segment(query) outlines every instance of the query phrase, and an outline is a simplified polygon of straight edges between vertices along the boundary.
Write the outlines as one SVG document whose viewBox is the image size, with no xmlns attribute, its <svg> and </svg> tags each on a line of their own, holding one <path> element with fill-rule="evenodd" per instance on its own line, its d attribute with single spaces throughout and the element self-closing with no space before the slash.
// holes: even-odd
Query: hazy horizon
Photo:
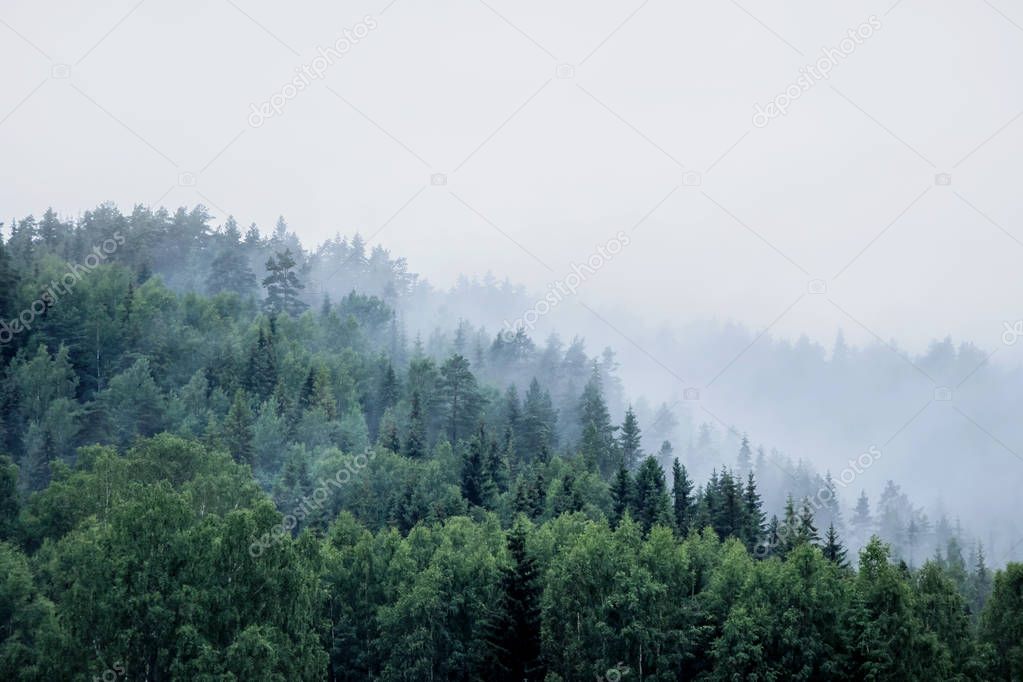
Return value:
<svg viewBox="0 0 1023 682">
<path fill-rule="evenodd" d="M 460 2 L 426 9 L 401 0 L 388 4 L 360 2 L 343 9 L 320 3 L 297 13 L 263 2 L 116 3 L 97 12 L 14 1 L 0 15 L 8 87 L 0 96 L 0 141 L 6 152 L 0 201 L 9 220 L 49 206 L 69 217 L 109 199 L 128 211 L 133 203 L 206 205 L 219 222 L 228 214 L 269 231 L 281 212 L 306 243 L 357 231 L 409 260 L 411 268 L 439 287 L 449 287 L 460 273 L 508 278 L 538 292 L 623 229 L 634 241 L 579 290 L 578 297 L 614 323 L 641 316 L 651 325 L 716 318 L 795 340 L 802 333 L 829 346 L 839 328 L 855 343 L 894 339 L 916 353 L 946 334 L 994 350 L 1007 323 L 1023 317 L 1012 297 L 1023 232 L 1015 234 L 1021 203 L 1009 152 L 1023 144 L 1023 92 L 1011 86 L 1013 57 L 1023 54 L 1022 18 L 990 5 L 871 3 L 861 8 L 829 8 L 808 4 L 756 8 L 733 2 L 697 10 L 644 2 L 623 7 Z M 809 73 L 803 68 L 846 47 L 825 78 L 813 79 L 782 115 L 754 120 L 755 112 Z M 813 279 L 825 280 L 827 295 L 803 297 Z M 277 94 L 280 113 L 252 114 Z M 970 29 L 970 50 L 953 49 L 964 26 Z M 1015 348 L 1002 347 L 995 360 L 1020 360 Z M 284 91 L 293 78 L 303 78 L 308 88 Z M 851 29 L 871 36 L 842 44 Z M 177 46 L 177 32 L 189 33 L 188 50 Z M 952 184 L 935 184 L 947 172 Z"/>
</svg>

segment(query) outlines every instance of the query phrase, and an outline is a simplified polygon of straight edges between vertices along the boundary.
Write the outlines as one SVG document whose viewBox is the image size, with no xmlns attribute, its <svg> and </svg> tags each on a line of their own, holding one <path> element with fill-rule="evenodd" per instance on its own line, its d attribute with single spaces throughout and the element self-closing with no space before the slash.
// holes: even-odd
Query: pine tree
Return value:
<svg viewBox="0 0 1023 682">
<path fill-rule="evenodd" d="M 556 517 L 562 514 L 580 511 L 583 507 L 583 500 L 576 486 L 576 479 L 574 474 L 570 471 L 566 471 L 562 477 L 561 481 L 552 499 L 552 509 Z"/>
<path fill-rule="evenodd" d="M 519 437 L 521 433 L 523 417 L 521 404 L 520 403 L 516 386 L 513 384 L 508 387 L 505 394 L 503 414 L 504 425 L 506 429 L 510 429 L 513 436 Z"/>
<path fill-rule="evenodd" d="M 42 219 L 38 227 L 38 235 L 43 244 L 52 250 L 56 247 L 65 229 L 60 222 L 51 206 L 45 211 Z"/>
<path fill-rule="evenodd" d="M 381 378 L 378 394 L 377 405 L 378 413 L 383 414 L 387 409 L 396 405 L 400 396 L 400 385 L 392 363 L 388 361 Z"/>
<path fill-rule="evenodd" d="M 532 487 L 525 477 L 520 475 L 516 478 L 514 487 L 515 493 L 512 505 L 513 511 L 517 514 L 523 514 L 531 518 L 533 514 Z"/>
<path fill-rule="evenodd" d="M 243 391 L 239 389 L 235 394 L 233 402 L 224 422 L 222 437 L 225 444 L 235 461 L 252 466 L 254 464 L 253 427 L 254 418 L 247 397 Z"/>
<path fill-rule="evenodd" d="M 457 354 L 451 356 L 440 369 L 440 397 L 446 414 L 447 432 L 452 446 L 456 445 L 461 437 L 466 436 L 479 418 L 483 405 L 483 399 L 475 377 L 470 370 L 468 360 Z"/>
<path fill-rule="evenodd" d="M 481 425 L 479 432 L 470 442 L 463 458 L 461 477 L 461 489 L 462 495 L 470 505 L 482 507 L 486 506 L 490 496 L 491 483 L 487 474 L 486 456 L 485 452 L 486 444 L 485 434 Z"/>
<path fill-rule="evenodd" d="M 517 454 L 513 429 L 509 426 L 505 426 L 502 448 L 502 455 L 508 469 L 509 476 L 513 475 L 520 469 L 520 465 Z"/>
<path fill-rule="evenodd" d="M 821 541 L 817 529 L 814 523 L 814 517 L 808 500 L 804 500 L 799 517 L 797 536 L 799 543 L 817 544 Z"/>
<path fill-rule="evenodd" d="M 492 659 L 492 669 L 485 679 L 503 682 L 540 681 L 545 677 L 541 656 L 540 599 L 541 595 L 540 574 L 536 562 L 526 551 L 527 523 L 520 517 L 508 532 L 507 545 L 512 564 L 502 569 L 500 600 L 487 627 L 487 639 L 493 652 Z"/>
<path fill-rule="evenodd" d="M 296 262 L 289 248 L 283 252 L 279 252 L 268 260 L 266 264 L 266 269 L 269 274 L 262 282 L 262 286 L 267 289 L 267 295 L 263 305 L 264 310 L 271 315 L 286 314 L 290 316 L 298 316 L 309 306 L 300 299 L 300 291 L 305 287 L 300 282 L 294 270 Z"/>
<path fill-rule="evenodd" d="M 776 545 L 776 554 L 783 558 L 796 546 L 799 544 L 799 518 L 796 513 L 794 501 L 791 494 L 787 497 L 782 519 L 777 529 L 778 541 Z"/>
<path fill-rule="evenodd" d="M 869 501 L 865 492 L 861 490 L 861 494 L 858 498 L 851 523 L 855 542 L 859 545 L 865 544 L 871 534 L 873 524 L 873 520 L 871 515 Z"/>
<path fill-rule="evenodd" d="M 674 458 L 672 468 L 672 475 L 673 513 L 676 531 L 680 537 L 687 537 L 691 527 L 693 502 L 692 497 L 693 485 L 684 466 L 680 464 L 678 458 Z"/>
<path fill-rule="evenodd" d="M 767 527 L 764 543 L 757 547 L 763 547 L 765 551 L 758 554 L 758 558 L 766 558 L 766 556 L 774 555 L 783 556 L 784 549 L 782 546 L 781 525 L 777 515 L 772 515 Z"/>
<path fill-rule="evenodd" d="M 508 491 L 508 481 L 509 477 L 508 464 L 505 454 L 496 441 L 490 441 L 487 450 L 487 456 L 485 461 L 486 467 L 486 476 L 492 484 L 496 493 L 503 493 Z"/>
<path fill-rule="evenodd" d="M 398 440 L 398 426 L 393 420 L 389 420 L 381 430 L 381 436 L 380 441 L 382 446 L 395 453 L 401 452 L 401 441 Z"/>
<path fill-rule="evenodd" d="M 921 534 L 921 530 L 915 517 L 911 517 L 906 530 L 906 537 L 909 550 L 909 565 L 912 569 L 915 565 L 915 548 L 919 539 Z"/>
<path fill-rule="evenodd" d="M 415 490 L 411 482 L 406 482 L 391 515 L 391 520 L 393 524 L 403 536 L 408 534 L 425 515 L 424 511 L 416 498 Z"/>
<path fill-rule="evenodd" d="M 824 557 L 840 567 L 844 568 L 848 566 L 846 558 L 847 551 L 841 543 L 839 539 L 838 534 L 833 523 L 828 526 L 828 528 L 822 550 Z"/>
<path fill-rule="evenodd" d="M 14 311 L 18 284 L 18 277 L 7 249 L 0 234 L 0 320 L 5 323 L 15 315 Z M 13 339 L 6 339 L 6 334 L 11 332 L 5 332 L 0 338 L 0 352 L 5 351 L 12 347 L 11 343 Z"/>
<path fill-rule="evenodd" d="M 524 401 L 521 428 L 521 435 L 517 440 L 523 461 L 530 462 L 541 458 L 541 453 L 548 451 L 556 445 L 556 430 L 557 414 L 553 406 L 549 393 L 541 389 L 539 382 L 534 377 L 531 382 Z"/>
<path fill-rule="evenodd" d="M 547 487 L 547 482 L 542 471 L 538 469 L 534 479 L 530 497 L 533 505 L 531 517 L 537 519 L 544 515 L 546 509 L 548 488 Z"/>
<path fill-rule="evenodd" d="M 411 401 L 408 430 L 403 452 L 406 456 L 412 459 L 423 459 L 426 455 L 425 428 L 420 400 L 419 391 L 413 391 Z"/>
<path fill-rule="evenodd" d="M 620 465 L 612 484 L 610 490 L 612 501 L 611 520 L 611 527 L 616 527 L 633 504 L 634 488 L 632 479 L 628 471 L 624 465 Z"/>
<path fill-rule="evenodd" d="M 626 413 L 619 438 L 619 448 L 624 466 L 630 470 L 634 469 L 642 456 L 641 445 L 641 431 L 635 413 L 630 405 Z"/>
<path fill-rule="evenodd" d="M 607 479 L 616 468 L 614 434 L 615 428 L 611 424 L 610 416 L 602 393 L 599 367 L 595 365 L 590 378 L 579 400 L 580 427 L 583 431 L 584 437 L 581 447 L 584 456 L 591 462 L 595 462 L 602 476 Z"/>
<path fill-rule="evenodd" d="M 737 460 L 738 471 L 740 475 L 745 475 L 752 471 L 753 462 L 752 461 L 752 452 L 749 441 L 748 436 L 743 435 L 740 449 Z"/>
<path fill-rule="evenodd" d="M 990 595 L 992 587 L 992 580 L 990 572 L 986 565 L 982 544 L 977 542 L 972 558 L 973 572 L 970 577 L 970 584 L 969 602 L 971 613 L 976 616 L 980 614 Z"/>
<path fill-rule="evenodd" d="M 672 518 L 664 473 L 659 463 L 651 455 L 644 459 L 637 472 L 635 482 L 635 490 L 633 508 L 635 512 L 635 518 L 642 528 L 647 533 L 654 524 L 670 526 Z"/>
<path fill-rule="evenodd" d="M 260 246 L 263 241 L 256 223 L 251 223 L 245 234 L 244 240 L 243 242 L 245 246 L 251 248 Z"/>
<path fill-rule="evenodd" d="M 735 476 L 730 470 L 724 468 L 718 481 L 718 489 L 716 513 L 712 520 L 715 530 L 721 538 L 734 537 L 743 538 L 746 524 L 746 518 L 742 483 Z"/>
<path fill-rule="evenodd" d="M 843 531 L 843 523 L 840 504 L 835 483 L 829 471 L 826 471 L 824 478 L 823 490 L 818 493 L 817 498 L 823 505 L 823 508 L 818 509 L 817 515 L 821 524 L 835 525 L 838 530 Z M 827 490 L 827 496 L 823 493 Z"/>
<path fill-rule="evenodd" d="M 257 343 L 250 351 L 243 382 L 245 389 L 260 402 L 265 401 L 273 392 L 277 383 L 277 367 L 275 351 L 273 345 L 273 337 L 265 333 L 261 325 L 258 334 Z"/>
<path fill-rule="evenodd" d="M 747 547 L 751 552 L 761 541 L 764 534 L 766 517 L 762 509 L 761 498 L 757 490 L 754 473 L 751 469 L 747 474 L 747 482 L 743 497 L 745 522 L 744 526 L 743 539 Z"/>
<path fill-rule="evenodd" d="M 316 405 L 316 378 L 314 369 L 310 368 L 300 390 L 298 402 L 298 409 L 301 414 L 315 406 Z"/>
<path fill-rule="evenodd" d="M 237 243 L 228 243 L 210 265 L 210 270 L 206 282 L 207 291 L 211 294 L 216 294 L 224 292 L 232 292 L 244 297 L 250 295 L 256 290 L 257 280 L 249 265 L 248 257 Z"/>
<path fill-rule="evenodd" d="M 674 451 L 671 442 L 667 440 L 664 440 L 661 445 L 658 451 L 657 456 L 658 461 L 662 463 L 663 466 L 666 466 L 668 462 L 672 461 L 674 457 Z"/>
<path fill-rule="evenodd" d="M 600 454 L 606 450 L 606 442 L 594 424 L 590 423 L 584 427 L 581 442 L 579 447 L 582 457 L 584 467 L 587 471 L 596 472 L 600 471 L 602 475 L 601 464 L 610 465 L 610 462 L 603 462 Z M 620 466 L 624 466 L 624 462 L 620 462 Z"/>
<path fill-rule="evenodd" d="M 18 468 L 7 455 L 0 454 L 0 543 L 7 541 L 14 541 L 18 525 L 19 505 L 18 478 Z"/>
</svg>

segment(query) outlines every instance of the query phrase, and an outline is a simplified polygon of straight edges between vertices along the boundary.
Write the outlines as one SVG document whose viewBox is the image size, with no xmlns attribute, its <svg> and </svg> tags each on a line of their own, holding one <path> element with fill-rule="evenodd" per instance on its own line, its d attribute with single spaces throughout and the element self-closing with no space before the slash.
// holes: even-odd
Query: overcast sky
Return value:
<svg viewBox="0 0 1023 682">
<path fill-rule="evenodd" d="M 1023 318 L 1020 151 L 1023 147 L 1023 9 L 1004 0 L 829 2 L 731 2 L 474 0 L 282 3 L 259 0 L 132 0 L 84 3 L 5 0 L 0 7 L 0 207 L 5 221 L 52 207 L 72 217 L 102 202 L 208 206 L 218 222 L 227 212 L 269 230 L 280 213 L 307 243 L 358 230 L 410 261 L 410 267 L 441 287 L 451 284 L 458 272 L 507 276 L 539 292 L 623 229 L 632 242 L 580 288 L 580 296 L 613 320 L 626 312 L 656 322 L 707 317 L 731 319 L 784 336 L 805 332 L 828 343 L 839 326 L 853 339 L 894 338 L 913 348 L 946 334 L 999 348 L 1004 322 Z M 753 114 L 793 86 L 786 114 L 754 120 Z M 827 80 L 803 69 L 821 60 L 823 47 L 832 51 Z M 345 37 L 344 53 L 325 65 L 319 54 Z M 280 106 L 270 117 L 252 114 L 272 98 Z M 284 88 L 295 77 L 310 82 L 300 91 Z M 808 293 L 815 279 L 823 280 L 827 293 Z"/>
</svg>

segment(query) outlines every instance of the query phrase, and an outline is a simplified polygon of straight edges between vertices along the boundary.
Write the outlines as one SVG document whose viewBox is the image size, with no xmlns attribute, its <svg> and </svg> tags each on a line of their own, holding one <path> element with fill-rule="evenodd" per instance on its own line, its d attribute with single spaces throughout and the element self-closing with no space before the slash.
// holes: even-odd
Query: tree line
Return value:
<svg viewBox="0 0 1023 682">
<path fill-rule="evenodd" d="M 462 320 L 451 337 L 408 340 L 393 303 L 419 286 L 401 261 L 340 238 L 307 255 L 282 220 L 269 238 L 253 227 L 243 236 L 232 220 L 212 233 L 201 209 L 171 214 L 138 208 L 128 217 L 103 206 L 76 222 L 21 220 L 0 248 L 0 320 L 17 319 L 66 268 L 116 232 L 125 237 L 109 260 L 83 273 L 73 292 L 51 302 L 0 349 L 0 564 L 0 671 L 6 679 L 90 679 L 111 671 L 126 679 L 580 680 L 613 672 L 636 679 L 1017 679 L 1023 672 L 1023 566 L 990 572 L 979 544 L 967 564 L 961 531 L 930 529 L 893 482 L 872 517 L 865 495 L 847 524 L 837 506 L 815 507 L 805 487 L 831 480 L 807 473 L 769 489 L 790 488 L 783 503 L 766 503 L 762 481 L 775 464 L 743 438 L 733 464 L 719 457 L 706 476 L 691 473 L 695 453 L 712 450 L 700 441 L 678 456 L 667 438 L 650 450 L 636 410 L 625 405 L 612 351 L 589 358 L 581 339 L 537 349 L 526 334 L 489 336 Z M 309 285 L 334 267 L 352 289 L 332 299 Z M 939 549 L 925 562 L 904 551 L 923 547 L 925 534 Z M 896 552 L 874 532 L 897 534 Z"/>
</svg>

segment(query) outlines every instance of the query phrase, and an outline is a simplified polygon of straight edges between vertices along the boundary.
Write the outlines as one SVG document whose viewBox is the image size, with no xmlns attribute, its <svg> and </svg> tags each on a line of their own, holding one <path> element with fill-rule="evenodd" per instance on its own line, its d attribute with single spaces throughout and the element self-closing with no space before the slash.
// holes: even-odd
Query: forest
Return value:
<svg viewBox="0 0 1023 682">
<path fill-rule="evenodd" d="M 885 455 L 865 447 L 849 481 L 845 471 L 821 471 L 730 424 L 689 422 L 670 404 L 652 404 L 624 385 L 614 349 L 589 352 L 583 337 L 535 339 L 452 314 L 470 293 L 476 301 L 521 296 L 510 283 L 465 281 L 452 292 L 438 292 L 410 271 L 408 263 L 354 234 L 306 249 L 282 217 L 269 232 L 228 219 L 215 227 L 203 207 L 122 212 L 108 203 L 69 221 L 50 210 L 3 225 L 0 261 L 0 678 L 14 680 L 462 680 L 563 682 L 594 680 L 1023 680 L 1023 564 L 985 555 L 984 528 L 963 528 L 954 511 L 934 519 L 892 479 L 875 500 L 856 487 L 855 476 Z"/>
</svg>

